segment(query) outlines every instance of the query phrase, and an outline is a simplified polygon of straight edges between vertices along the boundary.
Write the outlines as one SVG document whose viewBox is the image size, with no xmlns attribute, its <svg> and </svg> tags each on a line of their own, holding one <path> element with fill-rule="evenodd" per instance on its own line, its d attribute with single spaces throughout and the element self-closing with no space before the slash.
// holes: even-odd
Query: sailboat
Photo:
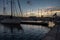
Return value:
<svg viewBox="0 0 60 40">
<path fill-rule="evenodd" d="M 11 15 L 10 18 L 7 18 L 1 21 L 2 24 L 15 24 L 13 25 L 19 24 L 20 26 L 20 21 L 22 21 L 15 18 L 13 18 L 13 10 L 12 9 L 13 5 L 12 4 L 13 4 L 13 0 L 11 0 Z M 17 0 L 20 10 L 21 11 L 21 6 L 20 8 L 19 0 Z M 21 12 L 21 13 L 22 13 L 23 12 Z"/>
</svg>

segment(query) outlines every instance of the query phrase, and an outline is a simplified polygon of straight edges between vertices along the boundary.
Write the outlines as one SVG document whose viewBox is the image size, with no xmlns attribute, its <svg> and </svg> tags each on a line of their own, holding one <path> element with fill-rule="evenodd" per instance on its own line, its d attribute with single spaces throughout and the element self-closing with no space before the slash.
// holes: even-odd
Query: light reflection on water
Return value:
<svg viewBox="0 0 60 40">
<path fill-rule="evenodd" d="M 47 33 L 49 32 L 50 28 L 49 28 L 42 26 L 30 25 L 25 25 L 21 24 L 20 28 L 21 27 L 23 28 L 19 30 L 17 28 L 13 28 L 12 31 L 13 29 L 13 33 L 11 33 L 11 30 L 10 28 L 0 24 L 0 37 L 1 35 L 3 39 L 4 35 L 7 36 L 6 38 L 10 37 L 9 38 L 13 37 L 12 36 L 12 34 L 15 40 L 21 40 L 19 39 L 24 40 L 29 40 L 27 39 L 32 40 L 32 39 L 35 40 L 33 39 L 37 40 L 38 38 L 38 40 L 42 37 Z M 36 37 L 37 37 L 37 38 L 36 39 Z"/>
</svg>

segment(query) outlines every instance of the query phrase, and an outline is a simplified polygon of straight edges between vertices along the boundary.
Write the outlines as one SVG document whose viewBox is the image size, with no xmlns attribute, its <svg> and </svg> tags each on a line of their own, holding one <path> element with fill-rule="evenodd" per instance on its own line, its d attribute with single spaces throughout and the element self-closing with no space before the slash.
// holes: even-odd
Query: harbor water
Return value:
<svg viewBox="0 0 60 40">
<path fill-rule="evenodd" d="M 50 30 L 50 28 L 46 27 L 39 25 L 41 26 L 37 25 L 28 25 L 22 24 L 19 26 L 20 28 L 21 29 L 17 28 L 11 28 L 10 25 L 6 25 L 0 24 L 0 40 L 39 40 L 45 36 Z"/>
</svg>

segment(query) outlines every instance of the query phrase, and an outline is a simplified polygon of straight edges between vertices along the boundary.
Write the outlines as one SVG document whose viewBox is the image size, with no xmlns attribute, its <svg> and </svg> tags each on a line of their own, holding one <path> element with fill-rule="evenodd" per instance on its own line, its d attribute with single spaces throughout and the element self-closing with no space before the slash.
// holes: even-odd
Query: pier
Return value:
<svg viewBox="0 0 60 40">
<path fill-rule="evenodd" d="M 48 22 L 38 21 L 21 21 L 20 19 L 20 21 L 16 19 L 4 19 L 6 20 L 2 20 L 1 23 L 3 24 L 14 25 L 26 24 L 33 25 L 37 25 L 48 26 L 49 25 Z"/>
<path fill-rule="evenodd" d="M 56 25 L 53 29 L 48 32 L 41 40 L 60 40 L 60 31 L 59 33 L 60 29 L 60 25 Z"/>
</svg>

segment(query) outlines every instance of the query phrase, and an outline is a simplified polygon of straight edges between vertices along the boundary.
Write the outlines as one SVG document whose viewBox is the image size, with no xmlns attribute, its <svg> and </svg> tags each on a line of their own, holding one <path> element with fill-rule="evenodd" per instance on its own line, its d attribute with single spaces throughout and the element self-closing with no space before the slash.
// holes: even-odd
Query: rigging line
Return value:
<svg viewBox="0 0 60 40">
<path fill-rule="evenodd" d="M 15 16 L 15 4 L 14 0 L 13 1 L 13 5 L 12 3 L 13 6 L 13 10 L 12 8 L 13 12 L 13 16 Z"/>
<path fill-rule="evenodd" d="M 11 0 L 11 19 L 13 15 L 13 5 L 14 7 L 13 2 L 14 0 Z"/>
<path fill-rule="evenodd" d="M 10 1 L 8 0 L 6 0 L 6 8 L 7 10 L 4 12 L 7 14 L 9 14 L 8 10 L 9 10 L 8 7 Z"/>
<path fill-rule="evenodd" d="M 16 3 L 14 7 L 15 8 L 15 12 L 18 16 L 18 13 L 16 9 Z"/>
<path fill-rule="evenodd" d="M 21 6 L 19 0 L 17 0 L 18 4 L 21 14 L 22 18 L 23 17 L 22 10 L 21 11 Z"/>
<path fill-rule="evenodd" d="M 13 7 L 14 9 L 14 0 L 11 0 L 11 17 L 12 17 L 14 12 L 12 11 L 14 11 Z"/>
</svg>

